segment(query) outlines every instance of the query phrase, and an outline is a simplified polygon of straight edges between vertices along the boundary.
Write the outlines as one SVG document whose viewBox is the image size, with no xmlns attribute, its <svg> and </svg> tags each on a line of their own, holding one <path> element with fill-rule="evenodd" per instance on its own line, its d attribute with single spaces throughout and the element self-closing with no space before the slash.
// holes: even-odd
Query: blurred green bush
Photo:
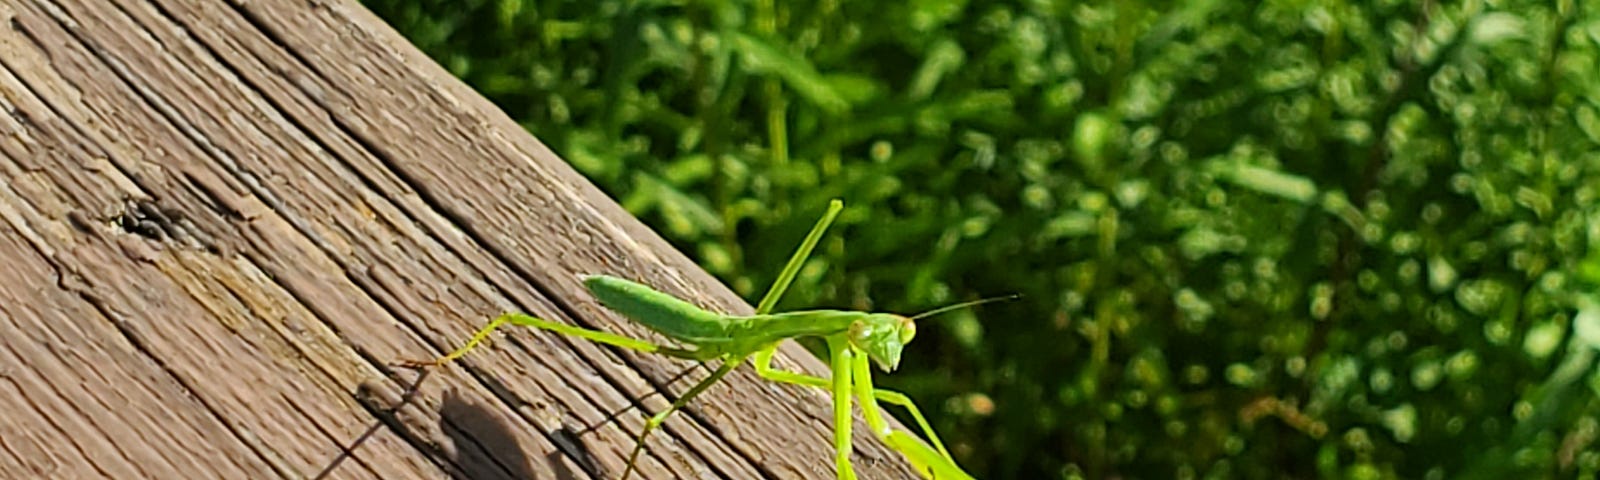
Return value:
<svg viewBox="0 0 1600 480">
<path fill-rule="evenodd" d="M 1584 2 L 1227 2 L 906 1 L 586 2 L 368 0 L 367 4 L 433 57 L 491 99 L 637 214 L 749 298 L 760 294 L 829 198 L 845 197 L 848 209 L 785 302 L 786 307 L 829 306 L 909 312 L 982 296 L 1022 292 L 1026 299 L 927 321 L 902 370 L 879 381 L 919 399 L 967 469 L 984 478 L 1593 478 L 1599 470 L 1600 352 L 1600 207 L 1600 5 Z"/>
</svg>

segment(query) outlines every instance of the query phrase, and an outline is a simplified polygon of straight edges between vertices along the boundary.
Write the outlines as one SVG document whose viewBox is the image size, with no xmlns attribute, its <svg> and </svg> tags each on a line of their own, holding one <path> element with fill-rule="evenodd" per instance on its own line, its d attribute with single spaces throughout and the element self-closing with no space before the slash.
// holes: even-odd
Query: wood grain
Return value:
<svg viewBox="0 0 1600 480">
<path fill-rule="evenodd" d="M 639 337 L 651 335 L 598 306 L 581 288 L 579 273 L 606 273 L 638 280 L 713 309 L 742 313 L 751 308 L 574 172 L 546 147 L 352 1 L 0 0 L 0 279 L 0 478 L 616 478 L 643 420 L 709 371 L 702 367 L 673 382 L 688 365 L 537 331 L 515 331 L 427 379 L 390 363 L 441 354 L 495 314 L 510 310 Z M 655 434 L 639 467 L 643 478 L 832 478 L 831 425 L 825 393 L 766 383 L 743 367 Z M 900 457 L 859 433 L 855 463 L 862 478 L 912 478 Z M 825 366 L 791 343 L 777 363 L 784 368 L 824 373 Z"/>
</svg>

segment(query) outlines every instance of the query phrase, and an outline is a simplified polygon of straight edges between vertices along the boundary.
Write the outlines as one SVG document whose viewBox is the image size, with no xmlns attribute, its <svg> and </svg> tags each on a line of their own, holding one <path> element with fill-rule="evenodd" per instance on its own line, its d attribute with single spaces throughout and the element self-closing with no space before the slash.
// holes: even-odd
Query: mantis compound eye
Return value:
<svg viewBox="0 0 1600 480">
<path fill-rule="evenodd" d="M 903 344 L 909 343 L 914 337 L 916 333 L 916 326 L 914 321 L 909 318 L 901 318 L 900 322 L 899 335 L 900 342 Z"/>
</svg>

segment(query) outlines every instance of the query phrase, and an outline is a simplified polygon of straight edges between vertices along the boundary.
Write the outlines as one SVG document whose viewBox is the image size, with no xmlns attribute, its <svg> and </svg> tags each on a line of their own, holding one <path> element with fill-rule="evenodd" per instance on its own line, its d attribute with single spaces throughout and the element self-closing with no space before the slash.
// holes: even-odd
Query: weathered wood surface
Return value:
<svg viewBox="0 0 1600 480">
<path fill-rule="evenodd" d="M 673 250 L 484 100 L 439 68 L 351 0 L 0 0 L 0 320 L 0 478 L 616 478 L 646 411 L 655 411 L 708 372 L 703 368 L 672 384 L 685 363 L 614 350 L 544 332 L 516 330 L 455 366 L 434 373 L 406 399 L 419 374 L 388 366 L 394 360 L 437 356 L 495 314 L 510 309 L 636 336 L 649 335 L 599 307 L 581 289 L 578 273 L 607 273 L 634 278 L 716 309 L 744 312 L 750 307 Z M 745 367 L 654 435 L 641 466 L 642 478 L 832 478 L 831 423 L 824 393 L 761 382 Z M 855 463 L 863 478 L 910 478 L 901 458 L 859 433 Z M 780 366 L 825 373 L 823 365 L 791 343 Z"/>
</svg>

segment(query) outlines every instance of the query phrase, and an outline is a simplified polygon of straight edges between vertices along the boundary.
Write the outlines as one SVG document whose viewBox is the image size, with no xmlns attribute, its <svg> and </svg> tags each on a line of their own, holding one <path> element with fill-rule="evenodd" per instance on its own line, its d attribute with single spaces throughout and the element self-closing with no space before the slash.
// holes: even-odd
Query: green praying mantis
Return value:
<svg viewBox="0 0 1600 480">
<path fill-rule="evenodd" d="M 649 418 L 629 457 L 623 479 L 630 477 L 648 435 L 670 416 L 749 358 L 759 376 L 768 380 L 830 390 L 833 399 L 835 460 L 838 479 L 856 479 L 851 462 L 852 394 L 858 399 L 872 433 L 907 458 L 915 470 L 925 478 L 941 480 L 972 479 L 955 462 L 915 404 L 903 393 L 872 387 L 870 361 L 888 373 L 898 366 L 904 346 L 915 337 L 917 319 L 968 306 L 1016 297 L 989 299 L 948 306 L 911 317 L 887 313 L 828 310 L 770 313 L 826 230 L 844 206 L 841 200 L 833 200 L 750 316 L 730 316 L 707 311 L 688 302 L 631 281 L 604 275 L 585 276 L 584 285 L 603 305 L 690 348 L 670 347 L 601 331 L 585 329 L 517 313 L 503 314 L 481 329 L 462 347 L 433 361 L 405 361 L 402 365 L 418 368 L 441 365 L 457 359 L 484 341 L 493 331 L 506 324 L 545 329 L 619 347 L 701 362 L 720 359 L 721 365 L 660 412 Z M 823 338 L 830 353 L 831 379 L 773 369 L 769 364 L 781 340 L 806 336 Z M 878 408 L 878 400 L 905 408 L 931 443 L 931 447 L 910 433 L 891 429 Z"/>
</svg>

